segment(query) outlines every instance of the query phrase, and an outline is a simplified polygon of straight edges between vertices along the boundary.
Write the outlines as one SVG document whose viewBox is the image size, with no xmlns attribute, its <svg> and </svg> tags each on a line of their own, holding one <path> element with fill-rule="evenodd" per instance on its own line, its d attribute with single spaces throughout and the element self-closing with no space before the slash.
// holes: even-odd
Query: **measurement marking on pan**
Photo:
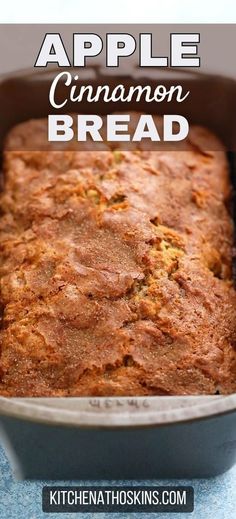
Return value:
<svg viewBox="0 0 236 519">
<path fill-rule="evenodd" d="M 145 399 L 141 400 L 133 398 L 124 400 L 115 398 L 109 399 L 110 398 L 103 399 L 96 398 L 94 399 L 90 399 L 88 403 L 90 407 L 100 409 L 107 409 L 111 408 L 115 409 L 120 408 L 134 408 L 136 409 L 149 408 L 150 406 L 148 399 Z"/>
</svg>

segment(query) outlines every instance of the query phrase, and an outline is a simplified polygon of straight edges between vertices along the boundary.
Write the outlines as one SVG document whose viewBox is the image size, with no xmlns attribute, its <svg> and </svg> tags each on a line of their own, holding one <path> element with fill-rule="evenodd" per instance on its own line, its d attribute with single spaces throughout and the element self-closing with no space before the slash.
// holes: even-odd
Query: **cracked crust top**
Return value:
<svg viewBox="0 0 236 519">
<path fill-rule="evenodd" d="M 231 393 L 236 391 L 236 297 L 232 282 L 232 221 L 226 208 L 230 191 L 227 160 L 224 151 L 205 152 L 202 141 L 209 142 L 216 137 L 201 128 L 191 128 L 187 151 L 160 151 L 112 149 L 106 144 L 104 151 L 54 151 L 52 146 L 46 151 L 29 151 L 26 147 L 46 121 L 40 120 L 21 124 L 11 132 L 4 160 L 4 188 L 1 198 L 0 245 L 1 304 L 2 308 L 0 377 L 0 394 L 13 396 L 168 395 Z M 9 151 L 16 138 L 21 142 L 21 151 Z"/>
</svg>

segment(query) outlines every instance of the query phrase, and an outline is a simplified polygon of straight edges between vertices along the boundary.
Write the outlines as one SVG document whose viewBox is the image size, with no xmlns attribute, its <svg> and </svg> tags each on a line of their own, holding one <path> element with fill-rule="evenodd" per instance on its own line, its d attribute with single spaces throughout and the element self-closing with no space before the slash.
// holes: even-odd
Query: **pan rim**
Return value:
<svg viewBox="0 0 236 519">
<path fill-rule="evenodd" d="M 94 428 L 132 428 L 173 425 L 185 422 L 191 422 L 236 412 L 236 393 L 230 395 L 222 396 L 209 395 L 199 396 L 178 396 L 118 397 L 33 397 L 26 398 L 16 397 L 0 397 L 0 415 L 27 421 L 52 425 Z M 92 401 L 96 401 L 96 405 L 91 405 Z"/>
</svg>

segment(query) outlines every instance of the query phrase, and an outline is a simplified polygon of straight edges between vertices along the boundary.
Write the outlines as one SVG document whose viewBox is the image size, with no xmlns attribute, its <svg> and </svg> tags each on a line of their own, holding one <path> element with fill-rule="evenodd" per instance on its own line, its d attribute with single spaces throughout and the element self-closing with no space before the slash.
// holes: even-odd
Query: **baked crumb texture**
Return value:
<svg viewBox="0 0 236 519">
<path fill-rule="evenodd" d="M 0 377 L 0 395 L 8 396 L 91 396 L 226 394 L 236 392 L 236 297 L 232 282 L 233 225 L 227 209 L 230 187 L 227 161 L 224 151 L 207 152 L 203 150 L 216 138 L 204 129 L 191 128 L 187 151 L 166 151 L 164 147 L 158 151 L 113 149 L 106 144 L 103 151 L 54 151 L 52 146 L 46 151 L 27 151 L 31 139 L 36 141 L 47 121 L 25 122 L 12 130 L 8 138 L 8 149 L 4 155 L 4 187 L 1 198 L 0 242 L 1 307 L 2 311 Z M 22 151 L 9 151 L 16 141 L 20 143 Z"/>
</svg>

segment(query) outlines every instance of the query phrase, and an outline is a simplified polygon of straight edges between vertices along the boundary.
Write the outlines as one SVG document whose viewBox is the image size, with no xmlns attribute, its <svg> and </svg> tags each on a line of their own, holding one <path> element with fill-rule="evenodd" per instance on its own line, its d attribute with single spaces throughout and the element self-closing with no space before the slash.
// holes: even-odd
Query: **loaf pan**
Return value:
<svg viewBox="0 0 236 519">
<path fill-rule="evenodd" d="M 182 478 L 210 477 L 224 472 L 236 462 L 236 394 L 226 396 L 175 396 L 104 398 L 10 398 L 0 397 L 1 437 L 17 478 L 38 479 L 119 479 Z M 181 106 L 182 114 L 187 116 L 190 122 L 207 126 L 223 139 L 229 152 L 233 185 L 236 177 L 235 159 L 236 141 L 236 123 L 235 116 L 236 82 L 228 78 L 191 73 L 165 71 L 160 81 L 167 86 L 181 83 L 185 90 L 191 90 L 191 100 Z M 53 71 L 35 72 L 27 69 L 1 78 L 0 85 L 0 105 L 1 109 L 0 132 L 0 148 L 7 132 L 13 125 L 27 119 L 46 116 L 49 112 L 48 93 Z M 82 84 L 112 84 L 116 80 L 103 69 L 93 68 L 87 71 L 88 77 L 83 77 Z M 96 114 L 125 109 L 142 111 L 146 109 L 141 103 L 126 107 L 103 103 L 96 107 Z M 126 74 L 118 79 L 124 84 L 147 83 L 147 73 L 137 69 L 132 75 Z M 158 113 L 180 113 L 180 107 L 161 103 L 158 107 Z M 79 106 L 81 112 L 92 113 L 94 106 Z M 148 83 L 157 83 L 158 75 L 150 73 Z M 148 113 L 155 113 L 157 107 L 151 103 L 148 108 Z M 67 111 L 73 111 L 74 107 L 67 106 Z M 218 95 L 218 106 L 214 101 Z"/>
</svg>

